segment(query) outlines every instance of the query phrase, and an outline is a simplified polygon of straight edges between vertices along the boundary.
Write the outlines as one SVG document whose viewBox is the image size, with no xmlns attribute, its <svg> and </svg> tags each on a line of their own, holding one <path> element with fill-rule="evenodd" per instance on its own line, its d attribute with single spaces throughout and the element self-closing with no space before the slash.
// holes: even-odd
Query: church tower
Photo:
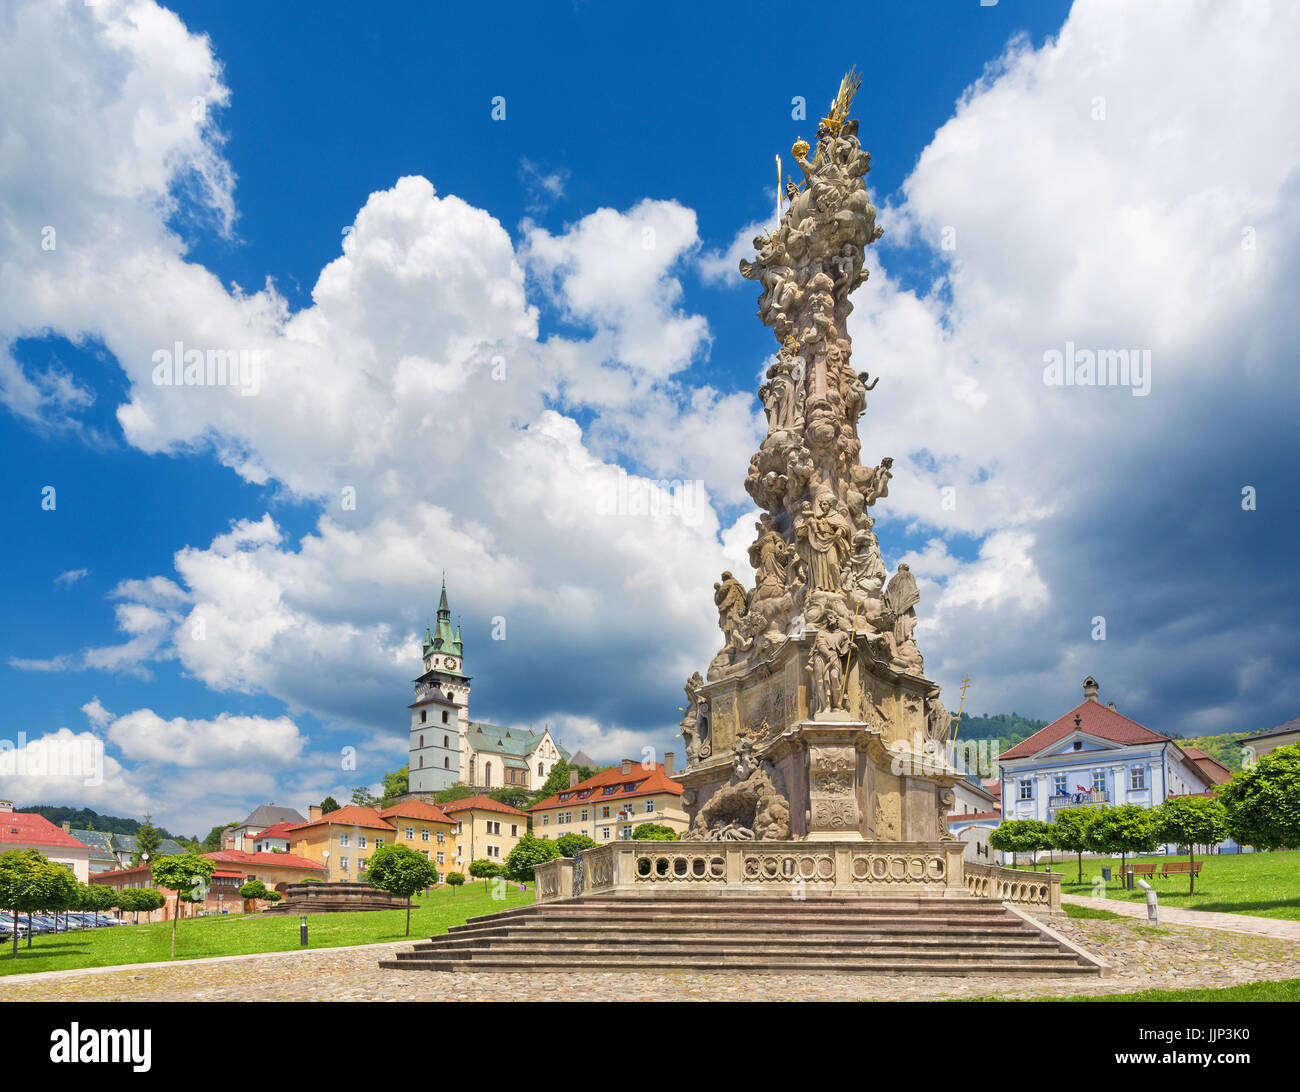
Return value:
<svg viewBox="0 0 1300 1092">
<path fill-rule="evenodd" d="M 459 624 L 453 632 L 444 577 L 435 627 L 431 633 L 427 627 L 422 649 L 424 673 L 415 681 L 415 702 L 408 707 L 411 713 L 409 753 L 409 788 L 411 792 L 436 792 L 461 780 L 463 758 L 468 752 L 466 737 L 469 726 L 468 708 L 470 677 L 463 670 L 463 646 Z"/>
</svg>

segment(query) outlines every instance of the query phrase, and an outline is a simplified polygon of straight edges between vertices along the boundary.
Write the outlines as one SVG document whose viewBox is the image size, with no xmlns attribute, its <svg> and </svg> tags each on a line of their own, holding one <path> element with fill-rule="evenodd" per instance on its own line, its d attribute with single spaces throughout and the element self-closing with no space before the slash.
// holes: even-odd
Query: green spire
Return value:
<svg viewBox="0 0 1300 1092">
<path fill-rule="evenodd" d="M 448 603 L 444 576 L 442 584 L 441 596 L 437 616 L 437 622 L 432 643 L 432 650 L 459 654 L 459 648 L 453 649 L 454 641 L 451 625 L 451 614 Z"/>
</svg>

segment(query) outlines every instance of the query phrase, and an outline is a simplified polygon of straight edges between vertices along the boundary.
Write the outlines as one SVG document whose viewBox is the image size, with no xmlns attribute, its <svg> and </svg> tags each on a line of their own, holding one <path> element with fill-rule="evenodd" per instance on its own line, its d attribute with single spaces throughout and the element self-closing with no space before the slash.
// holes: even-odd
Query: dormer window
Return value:
<svg viewBox="0 0 1300 1092">
<path fill-rule="evenodd" d="M 1073 745 L 1074 750 L 1082 750 L 1082 741 L 1076 740 Z"/>
</svg>

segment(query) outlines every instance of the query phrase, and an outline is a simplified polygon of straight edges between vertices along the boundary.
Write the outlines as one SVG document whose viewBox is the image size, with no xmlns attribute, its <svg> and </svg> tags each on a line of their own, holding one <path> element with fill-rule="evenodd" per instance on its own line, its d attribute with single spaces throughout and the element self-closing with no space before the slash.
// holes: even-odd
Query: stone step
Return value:
<svg viewBox="0 0 1300 1092">
<path fill-rule="evenodd" d="M 470 934 L 486 929 L 503 928 L 566 928 L 589 927 L 646 927 L 769 930 L 783 930 L 801 927 L 907 929 L 952 930 L 1001 932 L 1019 931 L 1024 923 L 1011 915 L 992 917 L 945 917 L 864 915 L 856 918 L 828 918 L 817 915 L 790 914 L 779 917 L 753 918 L 721 914 L 660 915 L 648 914 L 625 914 L 621 915 L 547 916 L 536 919 L 485 920 L 478 923 L 455 926 L 448 930 L 448 935 Z"/>
<path fill-rule="evenodd" d="M 732 941 L 752 945 L 775 941 L 795 947 L 816 946 L 868 947 L 873 946 L 944 948 L 977 946 L 989 950 L 1036 949 L 1059 950 L 1059 945 L 1048 937 L 1023 933 L 992 937 L 925 933 L 905 934 L 869 932 L 830 932 L 812 929 L 782 934 L 742 934 L 734 932 L 653 932 L 621 929 L 601 931 L 545 931 L 521 930 L 465 937 L 436 937 L 414 944 L 413 951 L 453 950 L 463 947 L 561 944 L 628 945 L 698 945 Z"/>
<path fill-rule="evenodd" d="M 1008 960 L 1057 960 L 1065 957 L 1058 946 L 1027 944 L 1011 949 L 982 949 L 975 951 L 964 945 L 940 945 L 928 946 L 809 943 L 801 945 L 769 944 L 764 945 L 736 944 L 721 938 L 710 938 L 694 944 L 648 944 L 633 942 L 619 942 L 617 949 L 618 958 L 652 958 L 741 957 L 828 960 L 876 958 L 950 959 L 1000 964 Z M 601 957 L 612 952 L 608 944 L 577 941 L 555 941 L 544 943 L 475 944 L 435 949 L 423 949 L 395 954 L 399 961 L 454 960 L 484 956 L 539 957 Z"/>
<path fill-rule="evenodd" d="M 1097 975 L 1096 967 L 1082 965 L 1072 957 L 1062 955 L 1054 959 L 975 960 L 969 957 L 932 959 L 879 956 L 845 958 L 836 954 L 823 959 L 757 956 L 749 951 L 735 956 L 636 955 L 617 954 L 541 956 L 481 955 L 458 959 L 381 960 L 381 968 L 409 970 L 536 973 L 541 972 L 675 971 L 808 974 L 813 973 L 844 973 L 950 976 L 1013 974 Z"/>
</svg>

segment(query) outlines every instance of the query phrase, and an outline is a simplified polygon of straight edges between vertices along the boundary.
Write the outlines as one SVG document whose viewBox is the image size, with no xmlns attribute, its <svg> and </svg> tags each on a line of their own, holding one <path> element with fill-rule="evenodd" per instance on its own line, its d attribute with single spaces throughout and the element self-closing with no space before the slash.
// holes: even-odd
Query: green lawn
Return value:
<svg viewBox="0 0 1300 1092">
<path fill-rule="evenodd" d="M 1188 876 L 1149 879 L 1163 906 L 1244 914 L 1300 921 L 1300 850 L 1279 852 L 1197 856 L 1204 866 L 1197 879 L 1195 895 L 1188 897 Z M 1120 882 L 1120 859 L 1083 858 L 1084 884 L 1076 883 L 1078 865 L 1074 858 L 1063 859 L 1058 853 L 1050 868 L 1063 876 L 1062 894 L 1145 902 L 1145 894 L 1139 887 L 1127 892 Z M 1186 857 L 1137 857 L 1139 863 L 1186 861 Z M 1102 890 L 1097 886 L 1103 866 L 1112 868 L 1112 880 Z M 1047 867 L 1046 862 L 1039 862 L 1038 871 Z M 1021 868 L 1032 867 L 1022 860 Z"/>
<path fill-rule="evenodd" d="M 1040 1001 L 1055 1000 L 1078 1002 L 1294 1002 L 1300 1001 L 1300 978 L 1277 981 L 1259 982 L 1226 987 L 1180 990 L 1164 990 L 1152 989 L 1120 994 L 1102 994 L 1073 996 L 1065 998 L 1035 998 Z"/>
<path fill-rule="evenodd" d="M 0 947 L 0 975 L 169 960 L 171 922 L 136 925 L 127 925 L 33 937 L 31 950 L 25 947 L 25 938 L 20 938 L 17 960 L 11 956 L 11 940 Z M 177 960 L 300 949 L 298 915 L 255 915 L 215 916 L 180 920 L 177 929 Z M 506 898 L 493 900 L 490 886 L 473 881 L 458 890 L 442 886 L 413 900 L 420 908 L 411 912 L 412 941 L 438 934 L 470 917 L 532 903 L 533 887 L 521 893 L 515 884 L 506 884 Z M 405 910 L 308 914 L 310 950 L 404 939 Z"/>
</svg>

